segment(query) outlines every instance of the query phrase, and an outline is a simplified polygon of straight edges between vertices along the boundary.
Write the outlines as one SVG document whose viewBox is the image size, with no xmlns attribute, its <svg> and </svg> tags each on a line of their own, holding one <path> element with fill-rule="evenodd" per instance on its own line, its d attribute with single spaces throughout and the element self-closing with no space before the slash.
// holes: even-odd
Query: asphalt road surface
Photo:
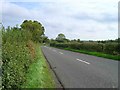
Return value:
<svg viewBox="0 0 120 90">
<path fill-rule="evenodd" d="M 54 70 L 58 77 L 65 89 L 66 88 L 117 88 L 118 86 L 118 61 L 111 60 L 99 57 L 83 54 L 69 51 L 58 49 L 56 48 L 43 46 L 42 49 L 42 50 L 48 61 Z"/>
</svg>

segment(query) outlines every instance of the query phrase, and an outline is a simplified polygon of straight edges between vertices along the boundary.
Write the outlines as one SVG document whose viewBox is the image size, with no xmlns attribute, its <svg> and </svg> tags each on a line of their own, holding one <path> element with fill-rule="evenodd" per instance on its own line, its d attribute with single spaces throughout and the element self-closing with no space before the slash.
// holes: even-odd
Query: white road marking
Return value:
<svg viewBox="0 0 120 90">
<path fill-rule="evenodd" d="M 64 53 L 60 52 L 58 53 L 62 54 Z"/>
<path fill-rule="evenodd" d="M 77 60 L 84 63 L 89 64 L 91 63 L 85 61 L 83 61 L 85 60 L 75 59 Z"/>
</svg>

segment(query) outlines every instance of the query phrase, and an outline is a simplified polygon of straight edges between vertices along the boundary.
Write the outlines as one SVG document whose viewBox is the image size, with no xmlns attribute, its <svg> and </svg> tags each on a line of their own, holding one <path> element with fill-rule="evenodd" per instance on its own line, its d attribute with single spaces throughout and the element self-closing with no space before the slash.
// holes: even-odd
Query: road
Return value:
<svg viewBox="0 0 120 90">
<path fill-rule="evenodd" d="M 43 46 L 42 49 L 43 52 L 46 58 L 50 64 L 56 74 L 64 87 L 65 88 L 117 88 L 118 86 L 118 61 L 111 60 L 99 57 L 83 54 L 69 51 L 58 49 L 56 48 Z"/>
</svg>

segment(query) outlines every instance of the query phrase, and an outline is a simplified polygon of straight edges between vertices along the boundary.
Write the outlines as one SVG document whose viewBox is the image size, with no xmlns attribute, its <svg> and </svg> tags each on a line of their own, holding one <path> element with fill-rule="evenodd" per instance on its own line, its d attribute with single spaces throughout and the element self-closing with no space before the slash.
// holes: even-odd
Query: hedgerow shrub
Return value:
<svg viewBox="0 0 120 90">
<path fill-rule="evenodd" d="M 50 46 L 61 48 L 67 48 L 79 50 L 83 50 L 97 52 L 102 52 L 108 54 L 115 55 L 119 55 L 120 53 L 120 51 L 117 49 L 120 47 L 118 43 L 105 43 L 107 44 L 99 43 L 93 43 L 90 42 L 86 43 L 67 43 L 69 44 L 61 43 L 51 43 Z"/>
<path fill-rule="evenodd" d="M 67 44 L 57 43 L 50 43 L 50 47 L 51 46 L 62 48 L 66 48 L 70 45 Z"/>
<path fill-rule="evenodd" d="M 70 43 L 69 48 L 83 50 L 94 51 L 98 52 L 102 52 L 103 50 L 103 45 L 102 44 L 90 43 L 73 43 L 75 44 L 71 44 Z"/>
<path fill-rule="evenodd" d="M 26 30 L 22 30 L 16 29 L 17 30 L 13 29 L 12 30 L 6 31 L 3 32 L 2 37 L 2 44 L 5 44 L 7 42 L 11 43 L 15 43 L 18 42 L 16 43 L 27 42 L 29 40 L 31 40 L 32 36 L 30 32 Z"/>
<path fill-rule="evenodd" d="M 2 70 L 2 85 L 4 89 L 11 88 L 20 88 L 20 87 L 26 79 L 25 76 L 30 65 L 33 61 L 35 57 L 35 55 L 34 46 L 31 40 L 31 33 L 30 33 L 27 31 L 16 29 L 17 30 L 13 29 L 9 31 L 4 31 L 2 37 L 2 59 L 3 63 L 2 68 L 3 72 Z"/>
<path fill-rule="evenodd" d="M 118 44 L 114 43 L 108 43 L 104 45 L 104 52 L 108 54 L 114 54 L 112 55 L 119 54 L 118 49 Z"/>
<path fill-rule="evenodd" d="M 23 47 L 25 46 L 22 42 L 21 45 L 15 44 L 16 43 L 12 44 L 8 42 L 9 43 L 4 44 L 2 52 L 3 66 L 2 64 L 3 74 L 2 78 L 3 82 L 3 86 L 6 88 L 16 88 L 24 82 L 25 78 L 25 74 L 29 66 L 31 59 L 31 57 L 29 51 L 27 47 Z"/>
</svg>

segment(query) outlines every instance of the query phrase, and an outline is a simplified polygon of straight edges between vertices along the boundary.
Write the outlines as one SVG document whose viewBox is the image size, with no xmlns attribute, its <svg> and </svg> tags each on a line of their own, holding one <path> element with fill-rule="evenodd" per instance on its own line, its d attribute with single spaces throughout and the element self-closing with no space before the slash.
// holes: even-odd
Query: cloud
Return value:
<svg viewBox="0 0 120 90">
<path fill-rule="evenodd" d="M 46 30 L 45 33 L 49 38 L 55 38 L 59 33 L 63 33 L 70 39 L 78 38 L 83 39 L 95 39 L 93 40 L 100 39 L 114 39 L 118 37 L 117 18 L 117 4 L 118 0 L 106 0 L 102 1 L 98 0 L 89 0 L 91 1 L 85 0 L 58 0 L 60 1 L 52 0 L 39 0 L 32 1 L 34 0 L 23 1 L 19 1 L 17 2 L 13 0 L 9 0 L 13 2 L 11 2 L 5 1 L 7 2 L 3 2 L 3 10 L 2 14 L 3 24 L 6 26 L 11 25 L 9 26 L 13 26 L 17 24 L 21 24 L 25 19 L 30 19 L 39 21 L 44 25 Z M 0 10 L 1 12 L 1 8 Z"/>
<path fill-rule="evenodd" d="M 102 17 L 101 18 L 96 15 L 91 14 L 93 15 L 89 15 L 89 13 L 85 13 L 83 12 L 78 14 L 72 16 L 72 17 L 77 19 L 78 20 L 92 20 L 103 23 L 110 23 L 117 22 L 118 19 L 117 14 L 113 13 L 102 13 L 98 15 Z"/>
</svg>

